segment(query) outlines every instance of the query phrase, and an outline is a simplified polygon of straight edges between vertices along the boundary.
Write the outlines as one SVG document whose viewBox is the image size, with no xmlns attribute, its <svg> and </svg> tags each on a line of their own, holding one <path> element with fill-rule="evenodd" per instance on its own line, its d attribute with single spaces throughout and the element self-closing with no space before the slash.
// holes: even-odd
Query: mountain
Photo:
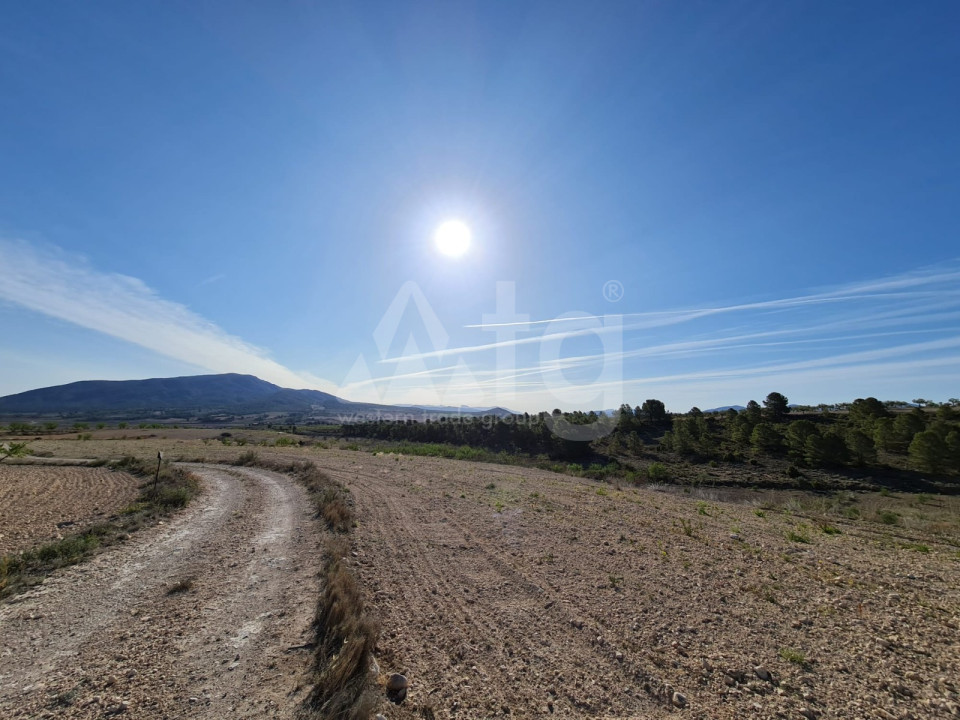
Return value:
<svg viewBox="0 0 960 720">
<path fill-rule="evenodd" d="M 420 420 L 453 415 L 472 416 L 495 415 L 502 417 L 512 414 L 502 408 L 479 409 L 466 407 L 398 406 L 350 402 L 321 391 L 283 388 L 250 375 L 234 374 L 207 375 L 122 381 L 83 381 L 28 391 L 0 398 L 0 415 L 28 415 L 61 414 L 100 416 L 108 414 L 141 417 L 192 417 L 215 414 L 249 415 L 280 413 L 338 422 L 351 422 L 375 418 Z"/>
<path fill-rule="evenodd" d="M 28 391 L 0 398 L 0 413 L 44 413 L 155 412 L 187 411 L 193 414 L 215 411 L 249 412 L 286 411 L 307 411 L 315 407 L 334 408 L 347 405 L 344 401 L 330 394 L 312 390 L 289 390 L 250 375 L 232 374 L 209 375 L 122 381 L 84 381 Z"/>
<path fill-rule="evenodd" d="M 731 409 L 735 410 L 739 412 L 745 410 L 745 407 L 740 405 L 727 405 L 729 406 L 724 406 L 703 410 L 704 413 L 719 413 L 724 412 Z"/>
<path fill-rule="evenodd" d="M 463 405 L 459 406 L 427 405 L 400 405 L 394 407 L 401 408 L 410 408 L 424 411 L 430 413 L 440 413 L 450 415 L 456 415 L 460 414 L 481 416 L 492 415 L 503 417 L 515 415 L 523 415 L 523 413 L 518 413 L 502 407 L 475 407 Z"/>
</svg>

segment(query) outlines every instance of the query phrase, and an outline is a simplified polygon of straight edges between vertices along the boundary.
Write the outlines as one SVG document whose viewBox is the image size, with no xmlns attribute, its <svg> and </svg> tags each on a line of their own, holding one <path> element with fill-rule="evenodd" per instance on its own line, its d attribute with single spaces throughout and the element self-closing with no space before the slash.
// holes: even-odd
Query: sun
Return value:
<svg viewBox="0 0 960 720">
<path fill-rule="evenodd" d="M 452 257 L 458 257 L 466 253 L 470 246 L 472 238 L 471 230 L 466 224 L 458 220 L 449 220 L 442 223 L 436 230 L 434 234 L 434 240 L 437 248 L 442 254 Z"/>
</svg>

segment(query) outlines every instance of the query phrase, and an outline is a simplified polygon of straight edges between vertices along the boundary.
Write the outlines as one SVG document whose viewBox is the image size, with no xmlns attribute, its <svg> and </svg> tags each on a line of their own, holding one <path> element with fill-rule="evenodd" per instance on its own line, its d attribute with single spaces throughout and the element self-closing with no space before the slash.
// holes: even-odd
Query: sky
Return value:
<svg viewBox="0 0 960 720">
<path fill-rule="evenodd" d="M 960 42 L 960 6 L 953 2 L 470 2 L 0 2 L 0 395 L 80 380 L 141 378 L 228 372 L 249 373 L 286 387 L 317 388 L 357 401 L 541 410 L 613 408 L 658 397 L 673 411 L 741 404 L 778 390 L 795 403 L 841 402 L 867 396 L 903 400 L 960 397 Z M 434 233 L 452 219 L 470 229 L 470 246 L 460 257 L 439 252 Z"/>
</svg>

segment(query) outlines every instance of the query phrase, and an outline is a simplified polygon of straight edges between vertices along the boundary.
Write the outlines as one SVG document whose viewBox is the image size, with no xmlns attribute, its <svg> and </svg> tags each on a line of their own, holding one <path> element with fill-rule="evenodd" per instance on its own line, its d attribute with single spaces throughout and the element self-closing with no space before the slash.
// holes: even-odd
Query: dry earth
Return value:
<svg viewBox="0 0 960 720">
<path fill-rule="evenodd" d="M 106 518 L 132 503 L 138 495 L 138 481 L 128 474 L 111 471 L 105 468 L 10 465 L 0 465 L 0 555 L 18 552 L 61 537 L 63 533 L 75 532 Z"/>
<path fill-rule="evenodd" d="M 721 502 L 706 503 L 649 489 L 623 489 L 535 470 L 386 455 L 324 453 L 317 462 L 352 489 L 360 510 L 355 569 L 383 626 L 378 659 L 382 673 L 403 672 L 413 686 L 402 707 L 385 706 L 385 717 L 487 718 L 495 716 L 757 718 L 927 718 L 956 716 L 960 676 L 960 561 L 955 543 L 876 523 L 835 523 L 839 534 L 826 534 L 810 519 Z M 808 542 L 788 540 L 790 532 Z"/>
<path fill-rule="evenodd" d="M 737 503 L 679 495 L 653 488 L 622 488 L 531 469 L 346 451 L 299 449 L 282 455 L 311 459 L 351 489 L 359 515 L 350 562 L 383 629 L 377 652 L 381 683 L 391 672 L 404 672 L 412 684 L 407 700 L 397 707 L 384 700 L 380 710 L 387 718 L 591 717 L 596 718 L 940 718 L 960 715 L 960 549 L 956 498 L 899 499 L 918 505 L 910 523 L 895 525 L 831 516 L 827 527 L 798 506 L 791 512 L 761 508 L 767 492 Z M 134 717 L 258 717 L 291 712 L 305 690 L 295 691 L 308 658 L 285 648 L 302 642 L 317 597 L 318 537 L 298 488 L 281 476 L 250 470 L 239 478 L 221 469 L 208 469 L 208 494 L 173 522 L 50 580 L 26 599 L 0 609 L 0 716 L 98 717 L 125 706 Z M 176 439 L 165 448 L 188 456 L 222 457 L 250 449 Z M 122 441 L 103 441 L 104 454 L 155 453 L 163 437 L 128 446 Z M 166 595 L 166 588 L 190 574 L 197 582 L 186 594 Z M 72 445 L 63 441 L 49 451 L 69 456 Z M 73 442 L 85 454 L 96 443 Z"/>
<path fill-rule="evenodd" d="M 260 470 L 193 467 L 203 479 L 205 492 L 171 522 L 137 533 L 125 546 L 109 549 L 88 563 L 62 571 L 37 588 L 0 608 L 0 717 L 95 718 L 123 714 L 138 718 L 287 717 L 303 691 L 301 684 L 310 653 L 292 648 L 307 642 L 318 589 L 317 562 L 320 537 L 302 489 L 285 476 Z M 179 582 L 190 587 L 170 593 Z"/>
</svg>

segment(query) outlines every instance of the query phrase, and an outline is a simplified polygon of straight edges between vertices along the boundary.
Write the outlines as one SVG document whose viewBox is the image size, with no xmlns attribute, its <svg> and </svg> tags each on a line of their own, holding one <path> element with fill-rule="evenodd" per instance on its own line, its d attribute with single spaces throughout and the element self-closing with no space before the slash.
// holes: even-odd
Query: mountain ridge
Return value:
<svg viewBox="0 0 960 720">
<path fill-rule="evenodd" d="M 132 380 L 89 380 L 35 389 L 0 397 L 0 414 L 15 415 L 128 413 L 203 415 L 217 413 L 244 414 L 287 413 L 336 418 L 348 413 L 355 419 L 414 411 L 423 416 L 441 414 L 483 415 L 488 413 L 503 416 L 512 414 L 505 409 L 439 408 L 432 406 L 400 405 L 384 405 L 352 402 L 318 390 L 284 388 L 251 375 L 232 373 Z"/>
</svg>

